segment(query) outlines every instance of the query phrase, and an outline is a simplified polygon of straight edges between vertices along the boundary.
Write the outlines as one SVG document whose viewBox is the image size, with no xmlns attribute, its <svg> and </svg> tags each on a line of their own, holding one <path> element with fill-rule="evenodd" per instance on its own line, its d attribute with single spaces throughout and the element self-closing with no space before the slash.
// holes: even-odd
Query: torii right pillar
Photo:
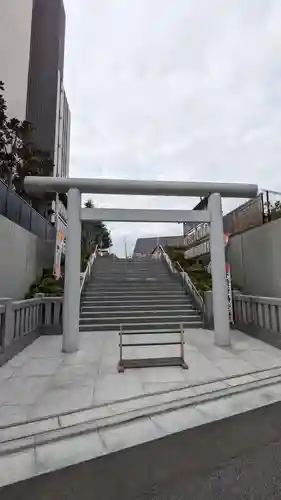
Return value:
<svg viewBox="0 0 281 500">
<path fill-rule="evenodd" d="M 217 346 L 226 347 L 231 345 L 229 320 L 227 287 L 226 276 L 226 270 L 225 251 L 223 227 L 223 219 L 221 199 L 221 195 L 219 193 L 215 193 L 209 196 L 208 208 L 211 219 L 210 238 L 211 260 L 212 284 L 213 309 L 214 325 L 214 341 Z"/>
</svg>

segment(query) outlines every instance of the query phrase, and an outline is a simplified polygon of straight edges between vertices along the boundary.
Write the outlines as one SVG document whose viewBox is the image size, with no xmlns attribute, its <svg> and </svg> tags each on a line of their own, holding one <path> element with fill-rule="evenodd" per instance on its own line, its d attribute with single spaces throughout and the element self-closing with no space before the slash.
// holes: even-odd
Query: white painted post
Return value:
<svg viewBox="0 0 281 500">
<path fill-rule="evenodd" d="M 68 224 L 67 239 L 65 261 L 64 305 L 63 312 L 63 335 L 62 348 L 63 352 L 71 353 L 78 350 L 79 338 L 79 324 L 80 302 L 80 272 L 81 250 L 81 194 L 79 190 L 75 188 L 71 188 L 68 192 Z"/>
<path fill-rule="evenodd" d="M 214 338 L 215 344 L 222 347 L 230 345 L 230 333 L 228 307 L 228 301 L 226 277 L 226 273 L 225 250 L 223 232 L 223 222 L 221 200 L 221 195 L 218 193 L 213 193 L 209 199 L 208 208 L 210 212 L 211 220 L 210 240 L 211 256 L 212 284 L 213 307 L 214 327 Z"/>
</svg>

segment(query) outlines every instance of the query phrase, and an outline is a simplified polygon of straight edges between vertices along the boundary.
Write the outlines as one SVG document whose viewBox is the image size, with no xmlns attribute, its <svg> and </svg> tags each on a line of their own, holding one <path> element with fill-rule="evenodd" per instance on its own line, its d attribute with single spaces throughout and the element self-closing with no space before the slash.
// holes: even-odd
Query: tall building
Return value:
<svg viewBox="0 0 281 500">
<path fill-rule="evenodd" d="M 65 36 L 65 12 L 62 0 L 0 0 L 0 78 L 4 83 L 9 116 L 31 122 L 34 128 L 33 141 L 38 149 L 48 152 L 54 161 L 54 176 L 68 176 L 69 170 L 70 122 L 70 112 L 63 84 Z"/>
</svg>

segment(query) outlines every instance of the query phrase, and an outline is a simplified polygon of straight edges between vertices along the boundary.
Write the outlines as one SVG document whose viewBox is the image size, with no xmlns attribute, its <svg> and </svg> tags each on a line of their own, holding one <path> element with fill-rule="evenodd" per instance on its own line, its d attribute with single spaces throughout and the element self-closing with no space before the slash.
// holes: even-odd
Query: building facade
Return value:
<svg viewBox="0 0 281 500">
<path fill-rule="evenodd" d="M 29 121 L 34 128 L 32 139 L 38 149 L 49 153 L 54 162 L 54 175 L 67 176 L 69 172 L 70 114 L 69 108 L 63 84 L 65 36 L 65 13 L 63 0 L 0 0 L 0 80 L 4 81 L 8 116 Z"/>
</svg>

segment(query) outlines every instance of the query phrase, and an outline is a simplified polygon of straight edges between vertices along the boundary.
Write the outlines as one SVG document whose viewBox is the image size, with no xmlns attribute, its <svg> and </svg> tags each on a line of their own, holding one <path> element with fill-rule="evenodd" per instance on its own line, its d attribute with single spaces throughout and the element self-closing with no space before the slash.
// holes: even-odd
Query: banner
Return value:
<svg viewBox="0 0 281 500">
<path fill-rule="evenodd" d="M 55 256 L 54 269 L 54 274 L 58 280 L 61 276 L 61 258 L 63 250 L 64 242 L 64 236 L 62 232 L 63 231 L 57 231 L 56 244 Z"/>
<path fill-rule="evenodd" d="M 226 279 L 227 285 L 228 303 L 229 321 L 232 325 L 234 321 L 233 316 L 233 310 L 232 291 L 231 278 L 230 265 L 228 264 L 226 264 Z"/>
</svg>

